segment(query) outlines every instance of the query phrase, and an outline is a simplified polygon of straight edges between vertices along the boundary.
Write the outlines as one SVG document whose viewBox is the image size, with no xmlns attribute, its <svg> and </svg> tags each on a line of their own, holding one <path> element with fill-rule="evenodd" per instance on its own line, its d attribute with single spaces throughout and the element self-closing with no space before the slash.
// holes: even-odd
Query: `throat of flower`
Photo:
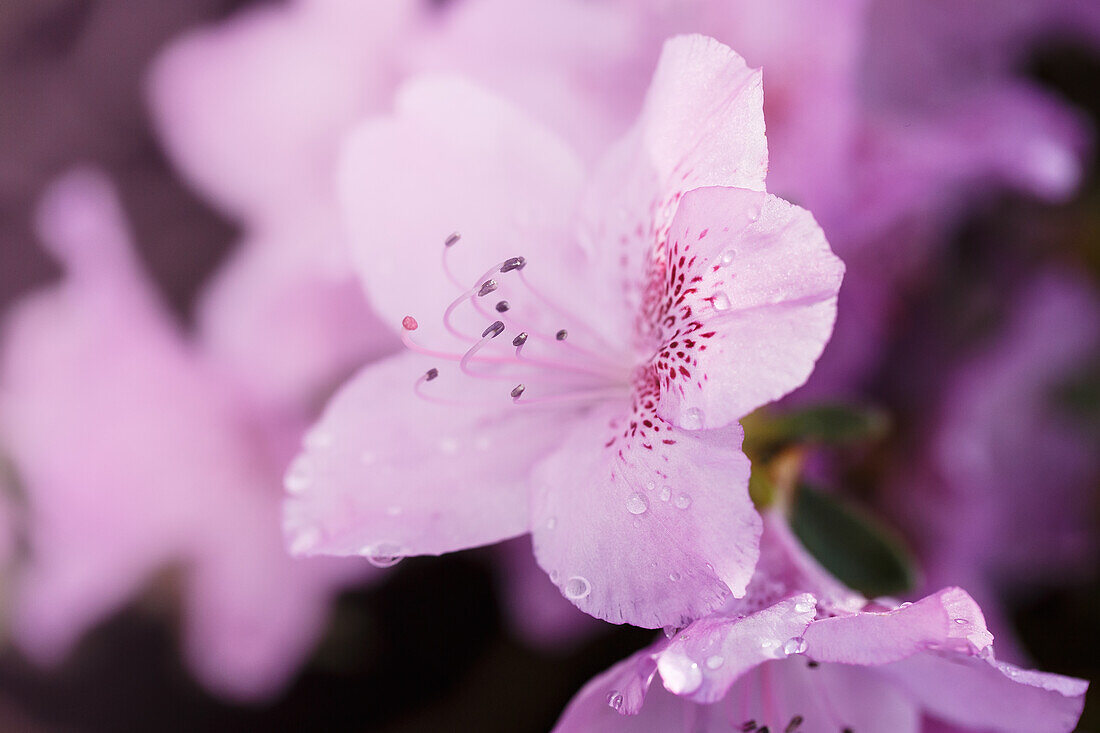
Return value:
<svg viewBox="0 0 1100 733">
<path fill-rule="evenodd" d="M 445 238 L 440 267 L 458 293 L 441 314 L 443 328 L 450 337 L 448 345 L 436 346 L 416 339 L 420 324 L 412 315 L 403 318 L 401 337 L 406 349 L 441 361 L 414 380 L 414 390 L 421 399 L 443 405 L 484 404 L 486 399 L 506 401 L 517 407 L 588 403 L 629 394 L 631 366 L 616 358 L 617 351 L 583 319 L 536 288 L 526 276 L 527 258 L 518 255 L 495 263 L 474 281 L 463 283 L 455 274 L 449 258 L 462 239 L 457 232 Z M 472 317 L 485 323 L 479 334 L 457 324 L 460 315 L 467 325 Z M 488 385 L 489 397 L 470 397 L 483 394 Z M 454 347 L 456 342 L 467 346 L 463 351 Z"/>
</svg>

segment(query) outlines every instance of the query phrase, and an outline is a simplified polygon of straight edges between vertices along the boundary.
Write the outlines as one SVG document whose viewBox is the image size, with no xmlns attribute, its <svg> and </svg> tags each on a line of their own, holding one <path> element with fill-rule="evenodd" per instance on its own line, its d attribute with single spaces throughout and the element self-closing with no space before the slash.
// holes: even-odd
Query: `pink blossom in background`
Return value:
<svg viewBox="0 0 1100 733">
<path fill-rule="evenodd" d="M 1081 577 L 1094 571 L 1096 540 L 1092 529 L 1096 508 L 1095 487 L 1100 475 L 1100 457 L 1088 435 L 1058 403 L 1058 389 L 1090 364 L 1100 346 L 1100 305 L 1088 284 L 1063 271 L 1041 273 L 1014 297 L 1008 320 L 994 340 L 963 364 L 945 387 L 936 422 L 923 453 L 912 464 L 900 466 L 885 495 L 900 526 L 907 528 L 922 559 L 928 585 L 966 584 L 991 612 L 999 607 L 999 591 Z M 993 612 L 990 625 L 1008 640 L 1009 627 Z"/>
<path fill-rule="evenodd" d="M 1002 733 L 1067 733 L 1074 728 L 1083 706 L 1086 681 L 1020 669 L 996 660 L 980 608 L 962 589 L 947 588 L 913 603 L 900 605 L 888 599 L 868 601 L 833 581 L 799 546 L 780 515 L 768 514 L 761 544 L 761 563 L 745 598 L 632 656 L 591 681 L 573 700 L 554 729 L 559 733 L 638 731 L 730 733 L 737 731 L 785 731 L 789 733 L 978 731 Z M 651 685 L 658 674 L 662 685 Z"/>
<path fill-rule="evenodd" d="M 62 178 L 49 189 L 40 208 L 41 239 L 66 270 L 63 283 L 33 296 L 11 313 L 5 325 L 0 386 L 0 444 L 12 460 L 28 503 L 29 560 L 14 591 L 13 634 L 18 647 L 39 663 L 59 662 L 86 630 L 133 599 L 160 569 L 182 570 L 184 643 L 187 660 L 202 682 L 216 693 L 242 698 L 266 697 L 280 688 L 312 648 L 324 624 L 329 600 L 341 587 L 362 581 L 371 571 L 360 563 L 335 560 L 292 561 L 283 551 L 279 529 L 279 476 L 309 414 L 286 411 L 284 405 L 257 406 L 235 373 L 199 342 L 185 338 L 148 285 L 134 258 L 124 218 L 110 184 L 97 172 L 81 169 Z"/>
<path fill-rule="evenodd" d="M 377 311 L 397 327 L 412 353 L 368 366 L 338 394 L 315 430 L 327 438 L 323 447 L 306 447 L 287 476 L 286 528 L 292 548 L 303 554 L 368 555 L 377 559 L 447 552 L 532 532 L 538 561 L 568 598 L 597 618 L 652 627 L 687 621 L 744 592 L 755 561 L 759 521 L 747 497 L 748 461 L 740 451 L 739 417 L 804 382 L 831 329 L 842 269 L 809 214 L 763 192 L 766 157 L 759 76 L 726 47 L 704 37 L 682 37 L 668 43 L 638 123 L 587 179 L 581 163 L 562 142 L 503 101 L 458 78 L 430 77 L 409 84 L 399 95 L 396 117 L 365 122 L 344 153 L 343 196 L 362 279 Z"/>
</svg>

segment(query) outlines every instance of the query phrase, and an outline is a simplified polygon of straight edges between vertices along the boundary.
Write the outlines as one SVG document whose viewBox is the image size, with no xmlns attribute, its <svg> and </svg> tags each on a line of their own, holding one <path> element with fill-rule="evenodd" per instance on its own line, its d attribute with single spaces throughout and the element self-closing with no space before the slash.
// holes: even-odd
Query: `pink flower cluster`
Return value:
<svg viewBox="0 0 1100 733">
<path fill-rule="evenodd" d="M 667 631 L 658 641 L 591 681 L 562 714 L 557 731 L 1072 731 L 1083 709 L 1086 682 L 999 661 L 982 611 L 961 582 L 999 618 L 993 589 L 1006 575 L 1074 564 L 1091 551 L 1082 489 L 1100 470 L 1087 447 L 1043 417 L 1039 386 L 1088 356 L 1100 312 L 1088 289 L 1052 275 L 1035 284 L 1002 347 L 958 370 L 919 454 L 887 479 L 883 508 L 906 521 L 937 590 L 913 601 L 863 597 L 827 572 L 800 543 L 779 506 L 755 506 L 741 420 L 764 405 L 859 395 L 882 358 L 901 292 L 937 255 L 963 204 L 1003 185 L 1056 201 L 1076 190 L 1090 136 L 1083 117 L 1015 73 L 1014 57 L 1036 29 L 1063 25 L 1100 38 L 1100 12 L 1086 3 L 1024 1 L 1017 16 L 977 0 L 949 19 L 939 4 L 880 0 L 643 0 L 459 0 L 439 6 L 394 0 L 303 0 L 250 10 L 172 42 L 150 70 L 149 103 L 167 154 L 193 188 L 243 228 L 238 247 L 200 294 L 193 326 L 177 323 L 142 271 L 117 197 L 104 174 L 82 167 L 57 179 L 38 207 L 39 238 L 64 269 L 62 280 L 6 314 L 0 352 L 0 446 L 27 501 L 18 521 L 31 549 L 13 580 L 13 641 L 38 662 L 59 661 L 90 627 L 127 603 L 166 568 L 180 572 L 185 658 L 213 692 L 244 699 L 271 696 L 284 686 L 321 636 L 330 599 L 409 556 L 447 553 L 529 536 L 537 569 L 523 540 L 501 555 L 520 614 L 556 640 L 591 630 L 585 617 Z M 1028 515 L 1052 531 L 1015 542 Z M 1056 505 L 1035 493 L 1058 476 Z M 1027 426 L 1004 439 L 1004 424 Z"/>
</svg>

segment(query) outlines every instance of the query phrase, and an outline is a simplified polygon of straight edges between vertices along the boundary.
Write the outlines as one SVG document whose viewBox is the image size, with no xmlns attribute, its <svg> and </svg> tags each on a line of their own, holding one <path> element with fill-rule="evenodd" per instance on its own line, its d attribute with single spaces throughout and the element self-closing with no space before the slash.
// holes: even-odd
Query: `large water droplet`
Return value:
<svg viewBox="0 0 1100 733">
<path fill-rule="evenodd" d="M 702 684 L 702 672 L 698 664 L 685 657 L 680 657 L 662 666 L 661 673 L 666 689 L 678 695 L 689 695 L 698 689 Z"/>
<path fill-rule="evenodd" d="M 639 515 L 645 513 L 648 508 L 648 501 L 645 496 L 639 493 L 633 493 L 626 499 L 626 507 L 628 512 L 635 515 Z"/>
<path fill-rule="evenodd" d="M 730 300 L 727 294 L 723 292 L 717 292 L 712 299 L 713 307 L 718 311 L 724 311 L 729 309 L 731 305 Z"/>
<path fill-rule="evenodd" d="M 686 509 L 692 505 L 692 498 L 687 493 L 680 493 L 673 502 L 675 506 L 680 509 Z"/>
<path fill-rule="evenodd" d="M 588 596 L 591 590 L 590 582 L 585 578 L 580 576 L 572 576 L 566 582 L 564 589 L 564 593 L 566 597 L 572 600 L 577 600 L 582 599 Z"/>
<path fill-rule="evenodd" d="M 788 655 L 801 654 L 805 652 L 807 647 L 805 640 L 801 637 L 795 637 L 786 641 L 783 647 L 784 654 Z"/>
<path fill-rule="evenodd" d="M 724 658 L 720 655 L 711 655 L 706 660 L 706 665 L 710 670 L 715 670 L 721 667 L 724 663 Z"/>
<path fill-rule="evenodd" d="M 702 428 L 704 423 L 704 416 L 702 411 L 698 408 L 690 408 L 684 412 L 683 421 L 683 428 L 690 430 L 697 430 Z"/>
<path fill-rule="evenodd" d="M 290 466 L 284 478 L 284 486 L 287 491 L 295 494 L 303 492 L 312 485 L 313 477 L 312 464 L 310 460 L 307 456 L 302 455 L 296 458 Z"/>
<path fill-rule="evenodd" d="M 662 502 L 667 502 L 671 497 L 672 492 L 670 487 L 662 487 L 659 497 Z"/>
<path fill-rule="evenodd" d="M 395 565 L 403 559 L 404 555 L 400 547 L 396 543 L 382 541 L 363 548 L 361 554 L 365 556 L 370 563 L 376 567 L 383 568 L 391 567 Z"/>
<path fill-rule="evenodd" d="M 799 614 L 803 614 L 808 613 L 814 609 L 814 604 L 810 603 L 806 601 L 801 601 L 794 606 L 794 611 Z"/>
<path fill-rule="evenodd" d="M 606 699 L 608 706 L 617 711 L 618 711 L 622 708 L 624 701 L 623 695 L 617 690 L 612 690 L 607 694 Z"/>
</svg>

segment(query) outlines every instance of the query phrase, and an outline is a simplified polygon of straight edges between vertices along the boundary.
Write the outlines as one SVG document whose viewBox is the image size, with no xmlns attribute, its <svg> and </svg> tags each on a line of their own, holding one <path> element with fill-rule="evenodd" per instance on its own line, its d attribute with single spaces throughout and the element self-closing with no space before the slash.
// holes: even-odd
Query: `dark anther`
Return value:
<svg viewBox="0 0 1100 733">
<path fill-rule="evenodd" d="M 795 733 L 799 728 L 803 722 L 804 719 L 802 715 L 795 714 L 790 720 L 785 729 L 784 733 Z"/>
<path fill-rule="evenodd" d="M 525 390 L 525 385 L 519 384 L 512 389 L 510 394 L 513 399 L 518 399 L 522 395 Z"/>
<path fill-rule="evenodd" d="M 505 329 L 504 323 L 498 320 L 494 322 L 483 331 L 482 337 L 488 337 L 495 338 L 501 334 Z"/>
<path fill-rule="evenodd" d="M 484 282 L 481 286 L 478 292 L 478 296 L 482 297 L 496 290 L 498 286 L 495 280 L 490 279 Z"/>
<path fill-rule="evenodd" d="M 556 339 L 559 341 L 564 341 L 568 336 L 567 330 L 563 329 L 556 332 Z"/>
<path fill-rule="evenodd" d="M 498 302 L 495 306 L 496 311 L 502 313 L 506 312 L 510 309 L 510 305 L 507 300 L 503 300 Z"/>
<path fill-rule="evenodd" d="M 748 733 L 757 729 L 757 725 L 754 719 L 750 719 L 742 724 L 740 730 L 745 733 Z"/>
<path fill-rule="evenodd" d="M 431 381 L 438 377 L 439 373 L 437 368 L 433 367 L 428 370 L 425 375 L 426 381 Z"/>
<path fill-rule="evenodd" d="M 526 343 L 528 338 L 528 334 L 526 332 L 522 332 L 514 338 L 512 342 L 513 346 L 519 347 Z"/>
<path fill-rule="evenodd" d="M 450 247 L 457 243 L 460 239 L 460 235 L 458 232 L 454 232 L 448 236 L 445 241 L 445 246 Z"/>
<path fill-rule="evenodd" d="M 820 665 L 817 661 L 811 660 L 810 659 L 807 663 L 807 667 L 813 669 L 817 669 Z"/>
<path fill-rule="evenodd" d="M 524 257 L 513 257 L 506 260 L 500 268 L 499 272 L 504 273 L 514 270 L 521 270 L 526 265 L 526 261 Z"/>
</svg>

